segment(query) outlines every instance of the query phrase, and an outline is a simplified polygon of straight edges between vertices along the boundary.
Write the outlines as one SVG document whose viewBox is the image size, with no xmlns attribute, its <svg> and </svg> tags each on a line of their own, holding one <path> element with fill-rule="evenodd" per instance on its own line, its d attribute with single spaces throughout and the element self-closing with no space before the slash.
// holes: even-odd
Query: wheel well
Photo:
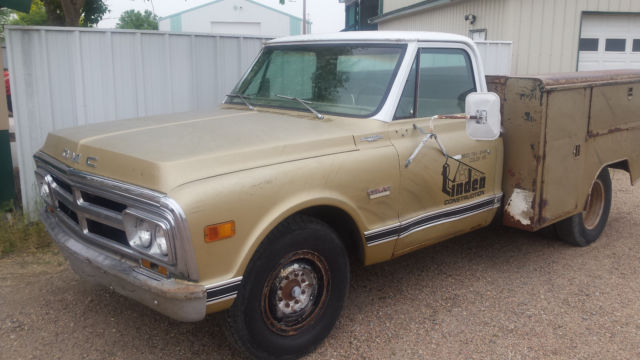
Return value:
<svg viewBox="0 0 640 360">
<path fill-rule="evenodd" d="M 313 217 L 329 225 L 339 236 L 351 258 L 361 263 L 364 263 L 364 252 L 361 234 L 356 224 L 350 215 L 343 210 L 332 206 L 318 206 L 305 209 L 297 213 Z"/>
<path fill-rule="evenodd" d="M 615 169 L 623 170 L 627 172 L 628 173 L 630 173 L 630 170 L 628 160 L 621 160 L 621 161 L 607 165 L 607 167 Z"/>
</svg>

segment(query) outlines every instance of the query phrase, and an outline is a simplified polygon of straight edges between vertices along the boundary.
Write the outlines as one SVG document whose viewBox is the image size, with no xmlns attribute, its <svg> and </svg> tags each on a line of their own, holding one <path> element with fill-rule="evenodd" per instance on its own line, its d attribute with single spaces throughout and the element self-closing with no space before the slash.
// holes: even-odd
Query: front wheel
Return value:
<svg viewBox="0 0 640 360">
<path fill-rule="evenodd" d="M 297 358 L 312 350 L 329 334 L 339 316 L 347 292 L 349 280 L 349 265 L 347 253 L 337 234 L 324 223 L 306 216 L 294 216 L 281 224 L 266 238 L 256 251 L 246 270 L 238 295 L 228 314 L 230 332 L 239 347 L 253 357 L 262 359 L 277 358 Z"/>
<path fill-rule="evenodd" d="M 560 239 L 572 245 L 584 247 L 596 241 L 603 231 L 606 225 L 611 207 L 612 189 L 611 181 L 608 169 L 604 168 L 600 173 L 592 185 L 584 211 L 569 218 L 561 221 L 556 224 L 556 228 Z"/>
</svg>

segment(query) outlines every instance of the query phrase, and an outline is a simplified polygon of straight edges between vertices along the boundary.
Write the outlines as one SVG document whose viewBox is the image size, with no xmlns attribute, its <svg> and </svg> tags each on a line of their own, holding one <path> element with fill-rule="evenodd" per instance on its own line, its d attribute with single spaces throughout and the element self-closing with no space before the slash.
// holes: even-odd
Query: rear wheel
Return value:
<svg viewBox="0 0 640 360">
<path fill-rule="evenodd" d="M 302 216 L 295 216 L 280 224 L 263 242 L 254 255 L 245 273 L 240 291 L 228 315 L 231 334 L 239 347 L 253 357 L 262 359 L 275 358 L 297 358 L 312 350 L 329 334 L 339 316 L 347 292 L 349 279 L 349 266 L 347 252 L 335 232 L 327 225 L 313 218 Z"/>
<path fill-rule="evenodd" d="M 600 173 L 592 185 L 585 209 L 582 213 L 577 214 L 556 224 L 556 228 L 560 239 L 574 246 L 586 246 L 596 241 L 604 230 L 607 222 L 611 205 L 612 189 L 611 181 L 608 169 L 604 168 Z"/>
</svg>

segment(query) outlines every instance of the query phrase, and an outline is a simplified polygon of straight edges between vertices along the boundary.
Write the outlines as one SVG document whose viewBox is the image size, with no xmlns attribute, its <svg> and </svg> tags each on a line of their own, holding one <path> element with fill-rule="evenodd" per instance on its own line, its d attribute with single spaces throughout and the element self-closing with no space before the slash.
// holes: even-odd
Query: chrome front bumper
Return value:
<svg viewBox="0 0 640 360">
<path fill-rule="evenodd" d="M 60 224 L 54 215 L 44 210 L 41 214 L 41 218 L 46 228 L 58 247 L 70 264 L 75 273 L 86 280 L 106 286 L 125 296 L 135 300 L 167 316 L 180 321 L 190 322 L 202 320 L 205 316 L 207 295 L 205 286 L 185 281 L 164 278 L 160 275 L 156 275 L 121 256 L 109 253 L 95 248 L 76 238 L 73 233 Z"/>
</svg>

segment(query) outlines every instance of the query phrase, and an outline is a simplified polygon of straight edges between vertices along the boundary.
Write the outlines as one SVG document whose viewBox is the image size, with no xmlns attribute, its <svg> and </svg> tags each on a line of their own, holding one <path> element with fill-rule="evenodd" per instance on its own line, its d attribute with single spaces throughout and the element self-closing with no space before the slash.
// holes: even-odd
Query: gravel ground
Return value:
<svg viewBox="0 0 640 360">
<path fill-rule="evenodd" d="M 528 233 L 505 228 L 483 230 L 445 242 L 386 263 L 364 268 L 354 266 L 350 291 L 344 311 L 336 327 L 327 339 L 308 359 L 542 359 L 640 359 L 640 279 L 638 267 L 640 263 L 640 210 L 640 186 L 631 187 L 626 173 L 614 171 L 614 201 L 608 225 L 599 241 L 587 248 L 573 248 L 558 242 L 548 232 Z M 235 359 L 235 352 L 224 336 L 224 315 L 215 314 L 198 323 L 178 323 L 108 290 L 82 282 L 73 274 L 60 256 L 54 253 L 0 259 L 0 359 Z"/>
</svg>

